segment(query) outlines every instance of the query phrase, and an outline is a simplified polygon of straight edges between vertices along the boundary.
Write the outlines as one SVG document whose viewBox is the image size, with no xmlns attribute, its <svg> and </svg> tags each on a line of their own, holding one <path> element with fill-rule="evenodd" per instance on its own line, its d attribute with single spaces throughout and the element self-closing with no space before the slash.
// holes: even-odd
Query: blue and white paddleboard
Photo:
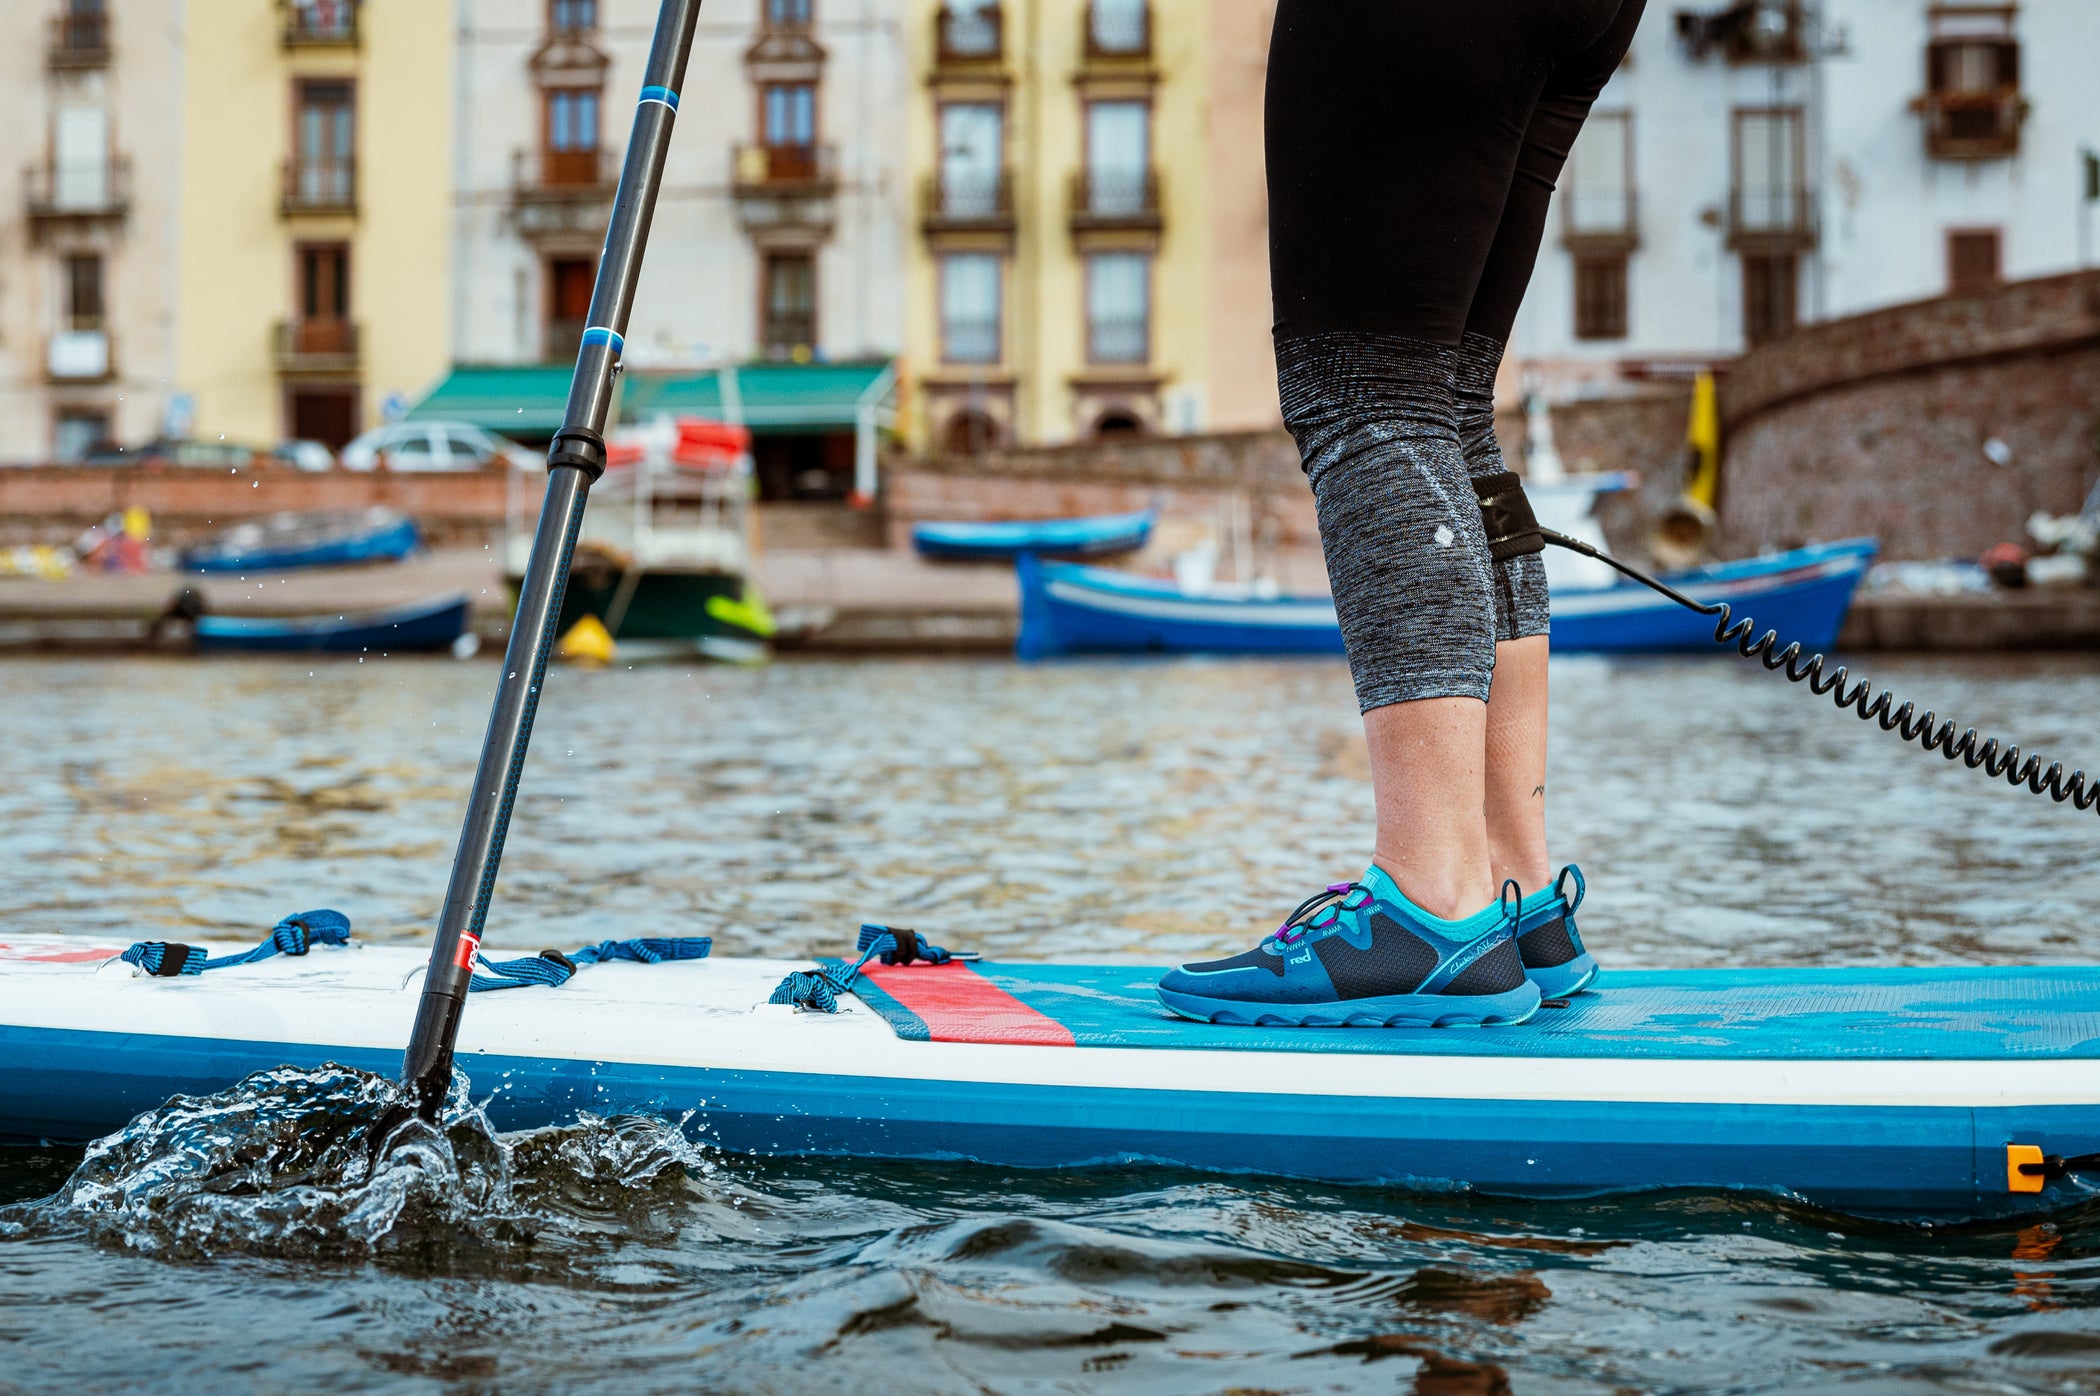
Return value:
<svg viewBox="0 0 2100 1396">
<path fill-rule="evenodd" d="M 1061 1168 L 1127 1163 L 1525 1196 L 1574 1196 L 1651 1188 L 1754 1189 L 1862 1213 L 1956 1220 L 2053 1210 L 2087 1194 L 2075 1176 L 2034 1191 L 2008 1168 L 2017 1146 L 2064 1157 L 2100 1151 L 2100 968 L 1610 971 L 1601 987 L 1516 1028 L 1305 1030 L 1225 1028 L 1173 1019 L 1150 994 L 1155 967 L 997 964 L 874 968 L 832 1016 L 767 1003 L 792 961 L 724 958 L 673 963 L 588 965 L 565 986 L 476 995 L 465 1017 L 458 1062 L 500 1128 L 547 1125 L 585 1110 L 678 1116 L 722 1149 L 759 1154 L 974 1160 L 993 1165 Z M 0 1136 L 77 1142 L 112 1130 L 173 1094 L 220 1091 L 256 1069 L 330 1062 L 393 1074 L 414 1015 L 425 954 L 419 947 L 328 948 L 178 980 L 148 977 L 111 958 L 120 947 L 69 940 L 14 940 L 0 953 Z"/>
</svg>

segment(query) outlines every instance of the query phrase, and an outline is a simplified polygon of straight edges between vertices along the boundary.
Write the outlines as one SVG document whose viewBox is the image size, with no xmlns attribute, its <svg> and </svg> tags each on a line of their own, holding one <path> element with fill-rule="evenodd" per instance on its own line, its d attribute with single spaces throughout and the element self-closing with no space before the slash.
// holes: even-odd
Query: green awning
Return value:
<svg viewBox="0 0 2100 1396">
<path fill-rule="evenodd" d="M 498 434 L 521 437 L 550 437 L 559 428 L 569 389 L 572 370 L 565 366 L 469 366 L 456 367 L 405 414 L 410 419 L 436 419 L 467 422 Z"/>
<path fill-rule="evenodd" d="M 663 412 L 722 420 L 738 418 L 758 434 L 851 431 L 857 426 L 862 400 L 891 369 L 887 361 L 800 364 L 758 363 L 718 369 L 673 371 L 639 370 L 623 374 L 619 412 L 622 422 L 636 422 Z M 546 437 L 557 431 L 569 388 L 570 369 L 550 366 L 458 366 L 407 413 L 410 418 L 463 420 L 503 434 Z M 893 414 L 893 394 L 884 383 L 878 421 L 887 426 Z"/>
</svg>

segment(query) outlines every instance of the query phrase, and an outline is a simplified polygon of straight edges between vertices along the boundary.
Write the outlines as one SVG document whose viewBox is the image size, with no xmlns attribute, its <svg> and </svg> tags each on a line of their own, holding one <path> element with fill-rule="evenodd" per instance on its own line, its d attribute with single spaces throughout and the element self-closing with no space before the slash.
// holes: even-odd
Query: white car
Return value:
<svg viewBox="0 0 2100 1396">
<path fill-rule="evenodd" d="M 367 472 L 378 468 L 383 455 L 386 469 L 396 472 L 472 471 L 503 462 L 520 469 L 538 468 L 540 460 L 525 448 L 474 425 L 458 422 L 414 420 L 390 424 L 363 434 L 344 447 L 339 456 L 344 469 Z"/>
</svg>

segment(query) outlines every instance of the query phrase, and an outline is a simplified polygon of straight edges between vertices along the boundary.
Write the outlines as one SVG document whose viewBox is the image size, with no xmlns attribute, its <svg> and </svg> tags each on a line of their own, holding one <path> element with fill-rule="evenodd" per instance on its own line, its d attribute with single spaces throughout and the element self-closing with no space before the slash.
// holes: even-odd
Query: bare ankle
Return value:
<svg viewBox="0 0 2100 1396">
<path fill-rule="evenodd" d="M 1409 901 L 1431 916 L 1444 920 L 1460 920 L 1477 912 L 1494 899 L 1493 891 L 1485 884 L 1489 870 L 1485 865 L 1475 868 L 1429 868 L 1413 866 L 1380 856 L 1373 859 L 1392 879 Z"/>
</svg>

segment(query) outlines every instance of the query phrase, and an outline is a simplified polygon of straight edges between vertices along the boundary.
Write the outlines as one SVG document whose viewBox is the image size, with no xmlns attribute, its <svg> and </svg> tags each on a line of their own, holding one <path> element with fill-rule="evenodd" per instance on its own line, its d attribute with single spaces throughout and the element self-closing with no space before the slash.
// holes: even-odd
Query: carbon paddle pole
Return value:
<svg viewBox="0 0 2100 1396">
<path fill-rule="evenodd" d="M 516 797 L 589 488 L 604 471 L 604 436 L 626 331 L 701 0 L 663 0 L 562 424 L 549 448 L 547 489 L 468 806 L 402 1075 L 423 1118 L 434 1120 L 449 1088 L 457 1035 Z"/>
</svg>

